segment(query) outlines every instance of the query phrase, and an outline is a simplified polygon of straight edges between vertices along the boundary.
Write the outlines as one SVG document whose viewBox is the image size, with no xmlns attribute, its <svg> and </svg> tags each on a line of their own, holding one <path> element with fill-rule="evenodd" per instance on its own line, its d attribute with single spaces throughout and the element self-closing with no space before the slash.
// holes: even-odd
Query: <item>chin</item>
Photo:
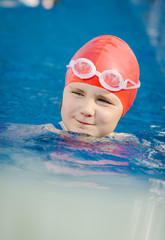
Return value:
<svg viewBox="0 0 165 240">
<path fill-rule="evenodd" d="M 89 131 L 89 130 L 79 128 L 77 129 L 70 130 L 76 133 L 83 134 L 85 134 L 95 137 L 97 136 Z"/>
</svg>

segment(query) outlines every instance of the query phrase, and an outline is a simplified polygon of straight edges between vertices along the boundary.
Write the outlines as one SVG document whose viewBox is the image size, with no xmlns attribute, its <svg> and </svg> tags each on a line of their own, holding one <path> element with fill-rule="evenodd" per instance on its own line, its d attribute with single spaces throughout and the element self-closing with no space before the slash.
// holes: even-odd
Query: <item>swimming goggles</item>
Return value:
<svg viewBox="0 0 165 240">
<path fill-rule="evenodd" d="M 123 77 L 115 70 L 106 70 L 101 73 L 97 71 L 95 65 L 89 59 L 83 58 L 79 58 L 79 59 L 70 61 L 69 65 L 65 66 L 68 68 L 71 68 L 75 75 L 80 78 L 83 79 L 88 79 L 94 76 L 94 75 L 98 76 L 100 84 L 105 88 L 111 91 L 118 91 L 122 89 L 135 89 L 140 87 L 140 80 L 137 84 L 133 81 L 129 79 L 127 79 L 124 81 Z M 128 87 L 127 84 L 129 83 L 132 85 Z"/>
</svg>

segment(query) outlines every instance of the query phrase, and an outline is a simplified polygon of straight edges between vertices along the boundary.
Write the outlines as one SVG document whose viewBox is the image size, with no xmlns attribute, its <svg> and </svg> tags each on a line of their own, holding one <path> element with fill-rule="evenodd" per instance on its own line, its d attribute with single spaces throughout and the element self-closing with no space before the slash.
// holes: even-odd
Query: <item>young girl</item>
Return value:
<svg viewBox="0 0 165 240">
<path fill-rule="evenodd" d="M 84 133 L 96 137 L 101 137 L 110 135 L 114 130 L 118 122 L 124 115 L 132 105 L 136 95 L 137 90 L 140 86 L 139 75 L 139 68 L 137 60 L 133 52 L 127 44 L 122 40 L 115 36 L 104 35 L 95 38 L 88 42 L 81 48 L 75 54 L 67 66 L 68 69 L 66 75 L 61 110 L 62 121 L 56 125 L 48 124 L 44 126 L 55 133 L 57 129 L 79 133 Z"/>
</svg>

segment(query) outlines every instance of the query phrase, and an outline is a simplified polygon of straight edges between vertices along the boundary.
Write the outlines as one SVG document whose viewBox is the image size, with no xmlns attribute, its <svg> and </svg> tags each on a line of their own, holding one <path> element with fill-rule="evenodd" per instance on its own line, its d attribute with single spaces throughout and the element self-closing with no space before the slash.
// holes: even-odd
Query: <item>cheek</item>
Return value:
<svg viewBox="0 0 165 240">
<path fill-rule="evenodd" d="M 75 101 L 72 101 L 72 100 L 68 98 L 66 99 L 64 98 L 62 103 L 61 112 L 62 117 L 65 117 L 71 114 L 75 111 L 76 107 L 75 105 Z"/>
<path fill-rule="evenodd" d="M 116 126 L 116 125 L 118 122 L 121 116 L 122 112 L 123 111 L 114 111 L 114 109 L 105 109 L 99 112 L 101 113 L 98 116 L 98 120 L 102 126 L 107 127 L 111 127 Z"/>
<path fill-rule="evenodd" d="M 97 118 L 101 125 L 102 123 L 103 126 L 109 124 L 111 120 L 112 116 L 110 115 L 112 115 L 109 111 L 103 110 L 101 111 L 100 111 Z"/>
</svg>

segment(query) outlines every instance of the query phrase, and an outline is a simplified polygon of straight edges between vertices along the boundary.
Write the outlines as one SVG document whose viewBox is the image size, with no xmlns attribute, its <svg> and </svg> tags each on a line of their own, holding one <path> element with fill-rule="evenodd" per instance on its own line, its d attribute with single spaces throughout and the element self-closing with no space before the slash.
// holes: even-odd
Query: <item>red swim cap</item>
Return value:
<svg viewBox="0 0 165 240">
<path fill-rule="evenodd" d="M 106 70 L 116 70 L 122 76 L 124 80 L 129 79 L 138 84 L 139 80 L 139 66 L 136 58 L 133 52 L 129 46 L 124 41 L 117 37 L 108 35 L 104 35 L 95 38 L 88 42 L 81 48 L 79 49 L 73 57 L 72 60 L 75 60 L 81 58 L 86 58 L 93 62 L 95 66 L 97 71 L 101 73 Z M 109 91 L 116 95 L 120 100 L 123 106 L 123 112 L 122 117 L 126 113 L 133 103 L 137 92 L 137 88 L 135 89 L 123 89 L 116 92 Z M 65 87 L 70 83 L 74 82 L 78 82 L 85 83 L 96 86 L 106 89 L 100 84 L 99 79 L 96 75 L 88 79 L 88 80 L 77 77 L 73 72 L 70 67 L 67 71 L 65 81 Z"/>
</svg>

